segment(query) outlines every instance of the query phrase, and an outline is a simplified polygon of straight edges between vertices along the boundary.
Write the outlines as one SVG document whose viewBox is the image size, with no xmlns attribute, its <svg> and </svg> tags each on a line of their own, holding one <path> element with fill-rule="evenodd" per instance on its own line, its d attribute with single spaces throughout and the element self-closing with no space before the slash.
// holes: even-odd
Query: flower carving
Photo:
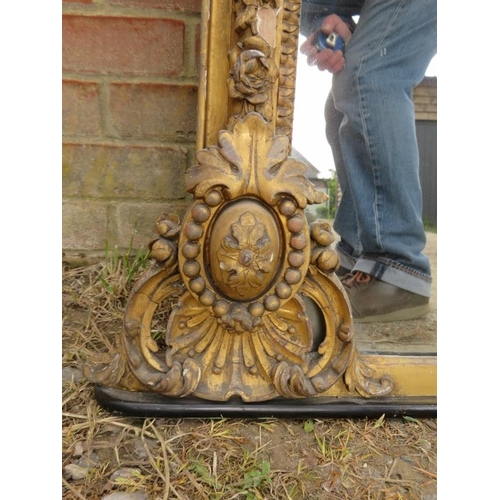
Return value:
<svg viewBox="0 0 500 500">
<path fill-rule="evenodd" d="M 230 63 L 232 68 L 228 82 L 229 96 L 237 100 L 243 101 L 244 111 L 246 113 L 252 110 L 259 112 L 266 118 L 272 107 L 270 103 L 270 92 L 274 83 L 278 77 L 279 71 L 275 62 L 271 57 L 271 49 L 268 43 L 259 36 L 251 36 L 236 46 L 230 54 Z M 253 108 L 249 109 L 249 103 Z"/>
<path fill-rule="evenodd" d="M 243 296 L 249 291 L 256 288 L 262 287 L 265 280 L 264 275 L 270 272 L 274 257 L 271 242 L 264 225 L 258 221 L 252 213 L 247 211 L 240 216 L 239 220 L 231 225 L 230 232 L 223 240 L 217 254 L 220 269 L 227 273 L 227 282 L 239 295 Z"/>
</svg>

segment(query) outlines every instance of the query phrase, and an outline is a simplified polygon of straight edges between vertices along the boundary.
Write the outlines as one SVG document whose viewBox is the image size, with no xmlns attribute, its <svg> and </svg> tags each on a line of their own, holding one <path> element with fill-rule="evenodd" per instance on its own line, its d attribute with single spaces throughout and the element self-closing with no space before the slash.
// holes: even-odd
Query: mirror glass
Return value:
<svg viewBox="0 0 500 500">
<path fill-rule="evenodd" d="M 335 177 L 335 167 L 332 153 L 325 136 L 324 105 L 332 84 L 332 75 L 326 71 L 322 72 L 315 67 L 308 66 L 306 56 L 299 52 L 298 56 L 292 144 L 293 154 L 308 165 L 308 175 L 314 184 L 321 189 L 331 189 L 333 184 L 329 180 Z M 437 227 L 428 227 L 426 253 L 431 262 L 433 280 L 431 302 L 432 311 L 424 317 L 415 320 L 386 323 L 355 323 L 355 333 L 359 350 L 368 353 L 376 352 L 402 354 L 436 354 L 437 318 Z M 308 216 L 312 218 L 327 218 L 331 220 L 330 210 L 313 205 L 307 208 Z M 437 55 L 431 62 L 426 73 L 426 77 L 437 77 Z M 300 47 L 306 38 L 301 34 L 298 42 Z M 330 194 L 330 203 L 335 203 L 334 197 Z"/>
</svg>

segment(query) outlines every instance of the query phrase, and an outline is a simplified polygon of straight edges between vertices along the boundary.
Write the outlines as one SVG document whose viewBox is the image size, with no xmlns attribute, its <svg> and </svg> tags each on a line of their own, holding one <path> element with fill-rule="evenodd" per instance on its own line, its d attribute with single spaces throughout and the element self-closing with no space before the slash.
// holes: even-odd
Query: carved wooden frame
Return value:
<svg viewBox="0 0 500 500">
<path fill-rule="evenodd" d="M 356 348 L 355 333 L 348 298 L 334 272 L 340 259 L 332 247 L 334 236 L 330 225 L 318 221 L 308 225 L 304 210 L 308 204 L 320 203 L 325 197 L 304 177 L 305 166 L 290 157 L 301 0 L 207 0 L 203 2 L 199 112 L 196 163 L 186 173 L 186 187 L 194 198 L 182 221 L 177 215 L 161 214 L 157 221 L 158 238 L 150 245 L 155 262 L 136 285 L 130 297 L 116 351 L 91 359 L 85 366 L 86 377 L 97 384 L 96 393 L 101 404 L 115 410 L 148 415 L 197 414 L 200 402 L 223 402 L 214 410 L 204 406 L 201 415 L 244 413 L 248 403 L 263 414 L 309 414 L 310 410 L 330 415 L 343 414 L 346 402 L 352 413 L 370 414 L 370 407 L 386 413 L 436 411 L 436 359 L 431 356 L 361 356 Z M 163 339 L 152 338 L 154 317 L 169 310 Z M 185 399 L 180 411 L 177 397 Z"/>
</svg>

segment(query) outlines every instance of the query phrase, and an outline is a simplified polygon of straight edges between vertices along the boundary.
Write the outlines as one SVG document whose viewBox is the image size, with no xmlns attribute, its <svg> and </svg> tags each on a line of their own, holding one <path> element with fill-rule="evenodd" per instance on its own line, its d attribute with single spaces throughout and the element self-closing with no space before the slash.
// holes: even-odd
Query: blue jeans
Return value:
<svg viewBox="0 0 500 500">
<path fill-rule="evenodd" d="M 331 13 L 342 15 L 360 14 L 359 21 L 345 51 L 346 64 L 343 70 L 333 76 L 332 90 L 325 106 L 326 134 L 332 150 L 342 195 L 334 223 L 334 229 L 340 237 L 337 247 L 343 266 L 354 271 L 362 271 L 390 284 L 421 295 L 430 296 L 431 278 L 429 261 L 423 252 L 426 241 L 422 218 L 422 196 L 419 178 L 419 161 L 412 96 L 412 90 L 423 78 L 429 62 L 436 53 L 436 0 L 397 0 L 335 1 L 331 0 Z"/>
</svg>

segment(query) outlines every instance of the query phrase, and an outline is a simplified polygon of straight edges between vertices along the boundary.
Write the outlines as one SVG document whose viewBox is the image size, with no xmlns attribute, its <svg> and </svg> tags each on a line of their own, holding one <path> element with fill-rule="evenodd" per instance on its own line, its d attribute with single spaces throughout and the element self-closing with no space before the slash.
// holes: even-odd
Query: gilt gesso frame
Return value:
<svg viewBox="0 0 500 500">
<path fill-rule="evenodd" d="M 294 418 L 316 416 L 435 415 L 437 406 L 436 357 L 433 353 L 360 353 L 356 341 L 356 330 L 347 296 L 334 272 L 338 264 L 331 225 L 319 220 L 309 224 L 304 211 L 307 205 L 323 202 L 324 196 L 304 177 L 306 166 L 290 156 L 292 133 L 301 2 L 297 0 L 204 0 L 202 14 L 201 64 L 196 163 L 186 171 L 186 185 L 194 200 L 183 218 L 170 214 L 160 214 L 156 222 L 158 237 L 150 246 L 154 263 L 138 282 L 130 297 L 115 351 L 91 359 L 85 366 L 86 377 L 96 384 L 96 397 L 101 405 L 113 411 L 146 416 L 288 416 Z M 152 324 L 165 332 L 161 339 L 152 336 Z"/>
</svg>

